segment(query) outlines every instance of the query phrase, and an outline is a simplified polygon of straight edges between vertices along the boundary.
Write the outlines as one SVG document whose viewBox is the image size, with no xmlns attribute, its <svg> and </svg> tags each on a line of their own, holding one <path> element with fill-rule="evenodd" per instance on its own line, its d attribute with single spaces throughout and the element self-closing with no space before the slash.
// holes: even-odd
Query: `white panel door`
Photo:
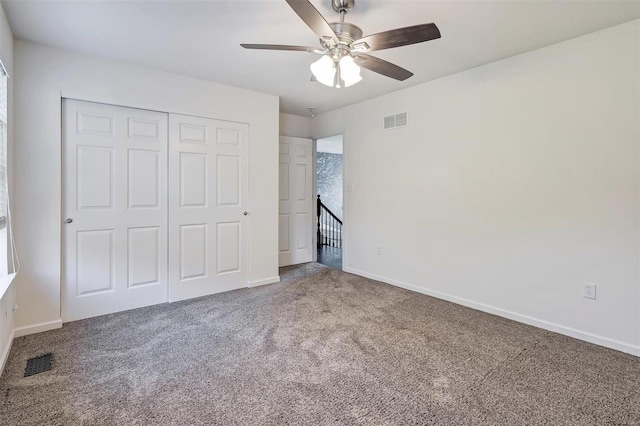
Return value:
<svg viewBox="0 0 640 426">
<path fill-rule="evenodd" d="M 280 136 L 279 186 L 279 267 L 313 261 L 313 226 L 314 222 L 313 213 L 312 175 L 313 171 L 312 156 L 312 141 L 308 139 Z"/>
<path fill-rule="evenodd" d="M 247 124 L 228 122 L 182 115 L 170 114 L 169 119 L 170 146 L 169 179 L 169 300 L 176 301 L 221 292 L 248 286 L 248 206 L 249 128 Z"/>
<path fill-rule="evenodd" d="M 62 317 L 65 322 L 165 302 L 167 298 L 167 114 L 72 100 L 65 100 L 63 105 L 64 193 L 63 207 L 65 222 L 63 226 L 64 246 L 64 257 Z"/>
</svg>

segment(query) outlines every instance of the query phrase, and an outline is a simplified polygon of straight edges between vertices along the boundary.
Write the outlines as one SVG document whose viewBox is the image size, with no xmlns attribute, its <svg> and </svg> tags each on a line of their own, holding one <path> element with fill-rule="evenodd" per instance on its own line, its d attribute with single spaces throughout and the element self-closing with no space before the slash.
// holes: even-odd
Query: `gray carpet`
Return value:
<svg viewBox="0 0 640 426">
<path fill-rule="evenodd" d="M 0 380 L 0 424 L 5 425 L 70 425 L 351 424 L 416 424 L 599 425 L 640 424 L 640 359 L 635 357 L 356 276 L 314 263 L 282 270 L 282 283 L 251 289 L 245 289 L 169 305 L 162 305 L 65 324 L 62 329 L 16 339 L 5 371 Z M 54 370 L 26 378 L 22 377 L 27 358 L 54 352 Z"/>
</svg>

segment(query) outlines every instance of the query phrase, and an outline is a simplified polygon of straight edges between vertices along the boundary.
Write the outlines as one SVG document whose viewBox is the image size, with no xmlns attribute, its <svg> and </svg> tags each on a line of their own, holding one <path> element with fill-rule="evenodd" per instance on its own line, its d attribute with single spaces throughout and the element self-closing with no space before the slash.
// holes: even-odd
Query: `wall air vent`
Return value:
<svg viewBox="0 0 640 426">
<path fill-rule="evenodd" d="M 394 128 L 395 126 L 395 117 L 393 114 L 392 116 L 388 116 L 384 118 L 384 128 L 385 130 Z"/>
<path fill-rule="evenodd" d="M 408 125 L 408 112 L 404 112 L 394 115 L 384 117 L 384 129 L 387 130 L 399 127 L 404 127 Z"/>
</svg>

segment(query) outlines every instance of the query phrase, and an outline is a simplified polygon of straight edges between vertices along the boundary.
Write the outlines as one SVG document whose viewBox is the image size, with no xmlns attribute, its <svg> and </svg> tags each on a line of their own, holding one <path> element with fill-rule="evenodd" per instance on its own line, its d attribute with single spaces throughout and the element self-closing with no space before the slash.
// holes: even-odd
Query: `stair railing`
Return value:
<svg viewBox="0 0 640 426">
<path fill-rule="evenodd" d="M 317 244 L 318 248 L 325 246 L 340 248 L 342 248 L 342 221 L 321 201 L 321 197 L 318 193 L 317 198 Z"/>
</svg>

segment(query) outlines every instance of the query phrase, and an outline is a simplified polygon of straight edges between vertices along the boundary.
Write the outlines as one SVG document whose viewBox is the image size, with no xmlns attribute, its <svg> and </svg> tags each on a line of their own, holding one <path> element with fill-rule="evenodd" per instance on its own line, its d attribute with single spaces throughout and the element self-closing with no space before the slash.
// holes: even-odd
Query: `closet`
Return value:
<svg viewBox="0 0 640 426">
<path fill-rule="evenodd" d="M 166 302 L 196 297 L 248 286 L 248 224 L 249 128 L 246 124 L 73 100 L 63 100 L 63 233 L 62 318 L 66 322 Z"/>
</svg>

